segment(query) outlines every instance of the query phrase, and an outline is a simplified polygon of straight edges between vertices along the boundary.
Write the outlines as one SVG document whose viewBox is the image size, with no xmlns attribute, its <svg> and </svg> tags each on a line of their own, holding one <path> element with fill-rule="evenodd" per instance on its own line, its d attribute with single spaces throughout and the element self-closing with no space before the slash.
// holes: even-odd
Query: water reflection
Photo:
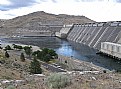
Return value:
<svg viewBox="0 0 121 89">
<path fill-rule="evenodd" d="M 81 55 L 79 51 L 78 49 L 78 51 L 74 48 L 72 44 L 68 44 L 70 43 L 66 41 L 63 41 L 61 46 L 59 48 L 55 49 L 57 53 L 63 55 L 76 58 L 79 59 L 84 60 L 88 59 L 86 57 Z"/>
<path fill-rule="evenodd" d="M 121 67 L 121 62 L 116 60 L 114 60 L 108 57 L 96 55 L 96 50 L 85 45 L 76 43 L 71 41 L 63 40 L 60 39 L 55 37 L 41 37 L 37 38 L 38 37 L 34 38 L 14 38 L 2 39 L 2 41 L 14 43 L 18 43 L 30 45 L 35 45 L 40 47 L 41 48 L 45 47 L 54 49 L 57 53 L 63 55 L 73 57 L 78 59 L 81 60 L 87 61 L 100 66 L 110 69 L 120 69 Z"/>
</svg>

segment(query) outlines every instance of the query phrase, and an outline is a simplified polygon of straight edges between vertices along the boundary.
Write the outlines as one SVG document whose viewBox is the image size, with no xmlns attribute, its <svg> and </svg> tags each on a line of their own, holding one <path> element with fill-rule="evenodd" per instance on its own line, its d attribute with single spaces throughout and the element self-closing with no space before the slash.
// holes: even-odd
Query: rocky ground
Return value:
<svg viewBox="0 0 121 89">
<path fill-rule="evenodd" d="M 71 57 L 66 57 L 61 55 L 60 54 L 58 59 L 56 59 L 55 64 L 57 64 L 62 68 L 63 68 L 68 71 L 66 72 L 60 72 L 60 74 L 68 75 L 71 80 L 71 85 L 68 86 L 62 89 L 121 89 L 121 74 L 114 71 L 110 71 L 100 67 L 94 65 L 83 61 L 79 61 L 75 59 L 69 58 Z M 44 67 L 42 65 L 43 73 L 43 74 L 34 75 L 30 75 L 28 71 L 29 63 L 32 61 L 28 59 L 27 58 L 25 62 L 21 62 L 20 57 L 20 55 L 18 55 L 22 52 L 18 50 L 14 50 L 10 51 L 9 50 L 10 58 L 5 58 L 4 55 L 4 51 L 2 50 L 0 50 L 0 89 L 12 89 L 10 88 L 6 88 L 11 86 L 15 89 L 49 89 L 46 85 L 45 81 L 47 77 L 47 76 L 51 75 L 52 72 Z M 64 61 L 66 60 L 67 62 Z M 52 64 L 53 66 L 53 63 Z M 107 71 L 104 71 L 105 70 Z"/>
</svg>

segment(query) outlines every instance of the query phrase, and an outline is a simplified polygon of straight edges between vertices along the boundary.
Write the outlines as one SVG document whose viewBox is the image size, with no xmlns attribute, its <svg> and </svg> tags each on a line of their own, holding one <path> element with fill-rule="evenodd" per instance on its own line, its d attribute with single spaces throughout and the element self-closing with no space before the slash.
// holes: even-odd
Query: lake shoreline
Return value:
<svg viewBox="0 0 121 89">
<path fill-rule="evenodd" d="M 66 60 L 68 63 L 69 68 L 70 66 L 69 70 L 74 71 L 72 70 L 77 70 L 86 71 L 84 70 L 88 71 L 90 70 L 103 71 L 103 70 L 110 71 L 108 69 L 98 66 L 92 63 L 77 59 L 75 59 L 75 58 L 62 55 L 58 54 L 58 60 L 60 60 L 63 64 Z M 26 46 L 32 46 L 32 50 L 34 51 L 41 50 L 40 47 L 31 45 L 19 44 L 14 43 L 17 45 Z M 14 44 L 12 43 L 0 43 L 2 47 L 4 47 L 8 45 L 12 46 Z"/>
<path fill-rule="evenodd" d="M 63 59 L 60 61 L 63 61 L 64 64 L 65 61 L 69 62 L 72 67 L 72 71 L 73 70 L 77 69 L 78 72 L 78 70 L 83 71 L 91 71 L 89 70 L 94 71 L 102 71 L 107 70 L 105 71 L 110 71 L 110 70 L 96 65 L 92 63 L 81 60 L 70 57 L 65 56 L 61 55 L 59 55 L 59 59 Z"/>
</svg>

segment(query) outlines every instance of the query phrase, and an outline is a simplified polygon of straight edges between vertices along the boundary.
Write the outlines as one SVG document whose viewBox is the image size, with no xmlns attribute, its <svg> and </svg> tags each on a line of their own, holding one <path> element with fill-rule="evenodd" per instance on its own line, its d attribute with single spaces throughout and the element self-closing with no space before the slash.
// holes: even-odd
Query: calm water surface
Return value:
<svg viewBox="0 0 121 89">
<path fill-rule="evenodd" d="M 121 62 L 117 60 L 112 59 L 110 58 L 97 55 L 96 54 L 96 50 L 93 49 L 88 47 L 88 46 L 85 45 L 72 42 L 71 41 L 63 40 L 60 39 L 55 37 L 31 37 L 27 38 L 12 38 L 2 39 L 3 42 L 15 43 L 19 43 L 23 44 L 32 45 L 39 46 L 41 48 L 45 47 L 49 48 L 54 49 L 57 53 L 62 55 L 71 57 L 76 58 L 80 60 L 87 61 L 95 64 L 99 66 L 101 66 L 105 68 L 107 68 L 111 70 L 116 69 L 116 70 L 119 69 L 117 70 L 121 69 Z"/>
</svg>

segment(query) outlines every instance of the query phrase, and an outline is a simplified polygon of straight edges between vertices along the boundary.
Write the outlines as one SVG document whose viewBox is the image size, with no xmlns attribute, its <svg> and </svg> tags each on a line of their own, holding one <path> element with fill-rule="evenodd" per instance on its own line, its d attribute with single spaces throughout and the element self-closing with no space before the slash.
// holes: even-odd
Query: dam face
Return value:
<svg viewBox="0 0 121 89">
<path fill-rule="evenodd" d="M 74 23 L 73 28 L 70 32 L 67 37 L 68 40 L 75 41 L 75 42 L 84 44 L 90 46 L 92 48 L 94 48 L 100 50 L 101 46 L 101 42 L 109 42 L 118 43 L 121 37 L 120 35 L 121 33 L 121 22 L 117 21 L 119 22 L 107 22 L 95 23 L 79 24 L 75 24 Z"/>
</svg>

